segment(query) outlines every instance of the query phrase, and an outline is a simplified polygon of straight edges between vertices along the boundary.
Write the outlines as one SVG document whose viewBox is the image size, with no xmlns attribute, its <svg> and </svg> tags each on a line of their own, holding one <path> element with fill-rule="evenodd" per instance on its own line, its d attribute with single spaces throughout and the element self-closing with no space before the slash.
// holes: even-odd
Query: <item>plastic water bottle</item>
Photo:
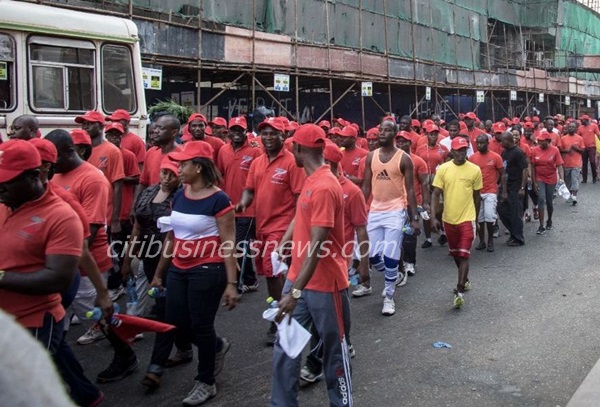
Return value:
<svg viewBox="0 0 600 407">
<path fill-rule="evenodd" d="M 268 308 L 279 308 L 278 305 L 278 301 L 276 300 L 272 297 L 268 297 L 266 300 L 267 304 L 268 304 Z"/>
<path fill-rule="evenodd" d="M 422 206 L 418 206 L 417 208 L 420 215 L 423 220 L 429 220 L 430 218 L 429 214 L 428 213 Z"/>
<path fill-rule="evenodd" d="M 132 274 L 131 274 L 127 281 L 126 288 L 127 295 L 128 301 L 128 306 L 133 307 L 137 304 L 139 299 L 138 299 L 136 283 L 136 277 Z"/>
<path fill-rule="evenodd" d="M 162 298 L 166 297 L 166 288 L 163 288 L 161 289 L 157 287 L 152 287 L 148 292 L 148 296 L 155 299 L 158 298 Z"/>
<path fill-rule="evenodd" d="M 350 267 L 349 270 L 349 281 L 350 285 L 355 286 L 359 284 L 360 280 L 359 276 L 356 269 L 352 267 Z"/>
<path fill-rule="evenodd" d="M 407 235 L 412 235 L 414 234 L 414 230 L 410 223 L 406 223 L 402 228 L 402 232 Z"/>
<path fill-rule="evenodd" d="M 99 307 L 95 307 L 91 310 L 86 312 L 85 317 L 90 320 L 99 321 L 104 315 L 102 311 Z M 119 305 L 116 303 L 113 304 L 114 312 L 110 321 L 111 325 L 116 327 L 120 326 L 122 321 L 116 316 L 119 313 L 120 309 Z"/>
</svg>

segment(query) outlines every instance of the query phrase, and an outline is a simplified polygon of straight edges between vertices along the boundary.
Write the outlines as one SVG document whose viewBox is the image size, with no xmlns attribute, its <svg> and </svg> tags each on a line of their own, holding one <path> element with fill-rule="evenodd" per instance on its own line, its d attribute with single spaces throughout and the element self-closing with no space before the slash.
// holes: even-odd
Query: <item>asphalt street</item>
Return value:
<svg viewBox="0 0 600 407">
<path fill-rule="evenodd" d="M 525 225 L 526 246 L 513 248 L 505 245 L 506 235 L 496 239 L 496 251 L 492 253 L 473 251 L 470 276 L 474 288 L 466 296 L 466 305 L 459 311 L 452 307 L 452 290 L 456 283 L 456 269 L 445 248 L 436 244 L 430 249 L 418 249 L 417 273 L 396 294 L 396 316 L 388 317 L 381 316 L 383 276 L 375 274 L 373 295 L 351 301 L 353 342 L 358 355 L 352 360 L 354 400 L 356 406 L 552 406 L 564 406 L 600 356 L 600 297 L 597 265 L 600 257 L 596 239 L 600 201 L 600 185 L 585 184 L 581 187 L 579 204 L 573 208 L 558 196 L 555 200 L 554 228 L 544 236 L 536 236 L 537 221 Z M 206 406 L 265 406 L 269 403 L 272 349 L 263 345 L 268 324 L 261 319 L 267 296 L 263 282 L 258 292 L 245 295 L 236 310 L 220 310 L 216 323 L 218 332 L 233 342 L 223 371 L 217 380 L 218 394 Z M 168 370 L 158 391 L 148 394 L 140 383 L 150 358 L 153 334 L 146 334 L 146 338 L 133 346 L 141 363 L 137 370 L 120 382 L 100 386 L 106 395 L 105 406 L 178 406 L 193 385 L 195 367 L 194 363 Z M 75 340 L 84 330 L 77 325 L 68 336 L 89 377 L 93 378 L 109 364 L 112 352 L 106 341 L 84 346 L 75 345 Z M 301 389 L 299 400 L 303 406 L 327 406 L 328 402 L 324 382 Z M 452 349 L 436 349 L 431 345 L 439 340 L 451 344 Z"/>
</svg>

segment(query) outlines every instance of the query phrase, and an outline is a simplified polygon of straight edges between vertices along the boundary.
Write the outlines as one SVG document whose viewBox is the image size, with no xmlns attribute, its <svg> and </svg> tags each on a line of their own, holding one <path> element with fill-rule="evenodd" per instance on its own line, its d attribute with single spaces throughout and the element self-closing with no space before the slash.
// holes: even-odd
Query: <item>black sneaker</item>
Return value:
<svg viewBox="0 0 600 407">
<path fill-rule="evenodd" d="M 421 248 L 425 249 L 428 248 L 432 247 L 432 242 L 428 240 L 426 240 L 421 246 Z"/>
<path fill-rule="evenodd" d="M 553 226 L 552 224 L 552 220 L 548 220 L 546 223 L 546 225 L 545 229 L 548 230 L 552 230 Z"/>
<path fill-rule="evenodd" d="M 539 226 L 538 230 L 536 232 L 537 235 L 541 235 L 545 234 L 546 229 L 542 226 Z"/>
<path fill-rule="evenodd" d="M 130 359 L 125 359 L 118 357 L 114 357 L 111 363 L 108 368 L 98 374 L 96 380 L 100 383 L 105 383 L 117 381 L 122 379 L 131 372 L 136 369 L 138 365 L 138 360 L 134 354 Z"/>
<path fill-rule="evenodd" d="M 442 234 L 437 240 L 440 245 L 440 246 L 444 246 L 447 242 L 448 241 L 446 235 L 444 234 Z"/>
</svg>

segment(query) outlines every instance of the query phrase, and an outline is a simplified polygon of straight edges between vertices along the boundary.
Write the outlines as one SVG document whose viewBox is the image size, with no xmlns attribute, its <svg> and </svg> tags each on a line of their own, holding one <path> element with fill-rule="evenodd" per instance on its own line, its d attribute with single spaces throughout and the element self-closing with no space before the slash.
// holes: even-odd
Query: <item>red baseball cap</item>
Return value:
<svg viewBox="0 0 600 407">
<path fill-rule="evenodd" d="M 84 115 L 75 117 L 75 122 L 80 124 L 84 122 L 97 122 L 102 124 L 103 126 L 105 123 L 105 118 L 100 112 L 96 111 L 87 111 Z"/>
<path fill-rule="evenodd" d="M 330 140 L 326 139 L 324 153 L 324 158 L 328 161 L 334 163 L 338 163 L 343 159 L 343 154 L 338 146 Z"/>
<path fill-rule="evenodd" d="M 344 127 L 351 125 L 349 124 L 351 123 L 347 121 L 342 118 L 337 118 L 339 119 L 334 119 L 334 122 L 336 122 Z"/>
<path fill-rule="evenodd" d="M 492 131 L 495 133 L 502 133 L 506 131 L 506 127 L 504 123 L 500 122 L 497 122 L 492 125 Z"/>
<path fill-rule="evenodd" d="M 523 128 L 533 129 L 535 127 L 533 123 L 531 122 L 525 122 L 523 126 Z"/>
<path fill-rule="evenodd" d="M 258 129 L 259 131 L 263 129 L 264 127 L 269 126 L 281 132 L 285 131 L 286 126 L 283 121 L 279 118 L 275 117 L 270 117 L 265 120 L 258 125 Z"/>
<path fill-rule="evenodd" d="M 179 172 L 179 163 L 176 161 L 171 160 L 168 156 L 164 156 L 162 160 L 160 165 L 160 169 L 166 169 L 171 171 L 178 176 Z"/>
<path fill-rule="evenodd" d="M 589 115 L 585 114 L 581 116 L 580 119 L 581 120 L 590 120 L 590 119 Z"/>
<path fill-rule="evenodd" d="M 540 120 L 538 116 L 534 116 L 532 119 L 533 122 L 540 122 Z"/>
<path fill-rule="evenodd" d="M 287 117 L 283 116 L 278 116 L 277 118 L 281 120 L 284 124 L 286 126 L 288 125 L 290 121 L 289 120 Z"/>
<path fill-rule="evenodd" d="M 416 119 L 412 119 L 411 122 L 411 127 L 421 127 L 421 125 L 420 121 Z"/>
<path fill-rule="evenodd" d="M 372 139 L 378 139 L 379 131 L 380 130 L 376 127 L 369 129 L 366 134 L 366 138 L 367 140 Z"/>
<path fill-rule="evenodd" d="M 225 127 L 229 127 L 228 126 L 227 120 L 222 117 L 215 117 L 214 119 L 209 122 L 208 121 L 208 125 L 213 126 L 213 125 Z"/>
<path fill-rule="evenodd" d="M 123 120 L 130 121 L 131 119 L 129 112 L 123 109 L 119 109 L 114 111 L 111 115 L 106 117 L 106 120 L 113 121 L 118 121 Z"/>
<path fill-rule="evenodd" d="M 318 123 L 319 128 L 320 127 L 325 127 L 330 130 L 331 126 L 330 122 L 326 120 L 323 120 Z"/>
<path fill-rule="evenodd" d="M 91 147 L 91 139 L 87 131 L 80 129 L 75 129 L 70 131 L 70 135 L 75 145 L 90 145 Z"/>
<path fill-rule="evenodd" d="M 532 119 L 528 116 L 527 115 L 524 119 L 525 122 L 530 122 L 531 120 Z"/>
<path fill-rule="evenodd" d="M 206 126 L 208 127 L 205 127 L 205 132 L 204 130 L 205 135 L 208 135 L 213 136 L 212 130 L 210 126 Z"/>
<path fill-rule="evenodd" d="M 389 115 L 385 116 L 382 120 L 382 122 L 385 121 L 391 121 L 395 123 L 396 123 L 396 119 L 395 117 L 391 115 Z"/>
<path fill-rule="evenodd" d="M 187 123 L 189 124 L 194 121 L 196 120 L 200 120 L 202 122 L 207 123 L 207 120 L 205 116 L 199 113 L 193 113 L 189 118 Z"/>
<path fill-rule="evenodd" d="M 185 161 L 190 160 L 196 158 L 207 158 L 212 160 L 214 157 L 214 151 L 212 146 L 208 143 L 204 141 L 189 141 L 185 143 L 182 150 L 178 152 L 172 152 L 167 155 L 171 160 L 178 161 Z"/>
<path fill-rule="evenodd" d="M 438 132 L 440 131 L 438 126 L 434 124 L 431 124 L 427 126 L 426 125 L 425 130 L 427 133 Z"/>
<path fill-rule="evenodd" d="M 518 117 L 514 117 L 512 120 L 512 124 L 515 125 L 520 124 L 520 119 Z"/>
<path fill-rule="evenodd" d="M 335 127 L 333 128 L 332 128 L 327 131 L 327 135 L 340 135 L 341 131 L 342 130 L 336 127 Z"/>
<path fill-rule="evenodd" d="M 289 121 L 288 125 L 286 127 L 286 131 L 290 132 L 293 131 L 297 130 L 300 126 L 296 121 Z"/>
<path fill-rule="evenodd" d="M 247 122 L 245 117 L 243 116 L 240 116 L 236 117 L 232 117 L 229 121 L 228 127 L 231 128 L 235 126 L 236 126 L 240 127 L 247 131 Z"/>
<path fill-rule="evenodd" d="M 470 119 L 474 120 L 478 118 L 477 117 L 475 113 L 473 112 L 469 112 L 465 114 L 464 118 Z"/>
<path fill-rule="evenodd" d="M 454 138 L 451 143 L 451 148 L 452 150 L 456 150 L 469 147 L 469 145 L 468 141 L 464 138 L 459 136 Z"/>
<path fill-rule="evenodd" d="M 14 139 L 0 144 L 0 183 L 8 182 L 21 174 L 25 171 L 38 168 L 42 164 L 40 155 L 37 149 L 31 142 L 18 139 Z"/>
<path fill-rule="evenodd" d="M 35 146 L 38 151 L 43 162 L 49 162 L 55 164 L 57 160 L 57 154 L 58 156 L 57 150 L 54 144 L 48 140 L 40 138 L 35 138 L 28 141 Z"/>
<path fill-rule="evenodd" d="M 339 136 L 346 137 L 358 138 L 358 133 L 354 126 L 346 126 L 339 132 Z"/>
<path fill-rule="evenodd" d="M 551 140 L 552 138 L 551 134 L 545 129 L 544 129 L 540 131 L 536 137 L 537 140 L 540 141 L 547 140 Z"/>
<path fill-rule="evenodd" d="M 465 116 L 465 114 L 463 113 L 459 113 L 458 115 L 458 119 L 461 120 L 463 120 Z"/>
<path fill-rule="evenodd" d="M 113 130 L 115 130 L 121 133 L 122 134 L 124 134 L 124 129 L 121 123 L 115 122 L 109 122 L 105 127 L 104 131 L 107 132 Z"/>
<path fill-rule="evenodd" d="M 324 147 L 326 139 L 327 139 L 324 131 L 319 126 L 312 124 L 306 124 L 299 127 L 294 134 L 292 141 L 302 146 L 311 148 L 318 147 Z"/>
<path fill-rule="evenodd" d="M 464 131 L 468 129 L 466 123 L 464 121 L 460 121 L 459 124 L 459 129 L 462 131 Z"/>
<path fill-rule="evenodd" d="M 395 138 L 397 139 L 402 138 L 408 141 L 412 142 L 412 140 L 409 132 L 405 131 L 400 131 L 396 134 Z"/>
</svg>

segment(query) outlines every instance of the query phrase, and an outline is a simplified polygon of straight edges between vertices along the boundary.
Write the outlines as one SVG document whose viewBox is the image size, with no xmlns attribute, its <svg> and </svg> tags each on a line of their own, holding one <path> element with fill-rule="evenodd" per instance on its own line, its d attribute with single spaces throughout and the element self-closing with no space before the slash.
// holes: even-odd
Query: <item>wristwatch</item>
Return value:
<svg viewBox="0 0 600 407">
<path fill-rule="evenodd" d="M 293 288 L 291 292 L 292 299 L 293 298 L 297 300 L 301 298 L 302 294 L 302 290 L 301 290 L 294 288 Z"/>
</svg>

